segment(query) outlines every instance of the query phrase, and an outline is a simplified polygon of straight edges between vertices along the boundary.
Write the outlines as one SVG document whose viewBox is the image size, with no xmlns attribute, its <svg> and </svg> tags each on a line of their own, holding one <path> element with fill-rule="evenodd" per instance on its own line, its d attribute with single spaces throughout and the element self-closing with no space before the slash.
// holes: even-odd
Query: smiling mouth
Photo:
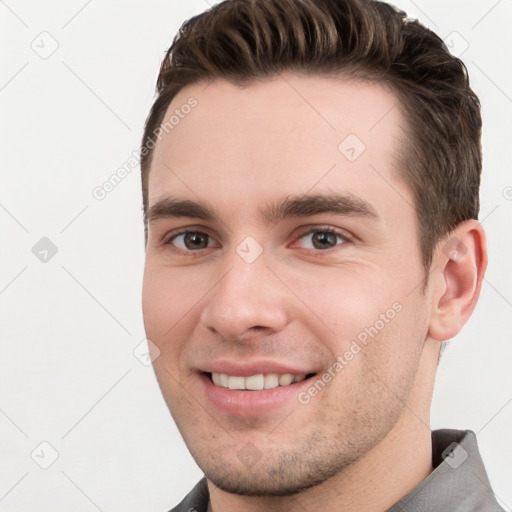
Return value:
<svg viewBox="0 0 512 512">
<path fill-rule="evenodd" d="M 257 374 L 245 377 L 241 376 L 236 376 L 220 373 L 212 372 L 206 374 L 210 380 L 214 385 L 232 390 L 260 391 L 262 390 L 288 386 L 301 382 L 316 375 L 316 373 L 300 374 L 295 375 L 291 374 L 279 374 L 275 373 L 261 374 Z"/>
</svg>

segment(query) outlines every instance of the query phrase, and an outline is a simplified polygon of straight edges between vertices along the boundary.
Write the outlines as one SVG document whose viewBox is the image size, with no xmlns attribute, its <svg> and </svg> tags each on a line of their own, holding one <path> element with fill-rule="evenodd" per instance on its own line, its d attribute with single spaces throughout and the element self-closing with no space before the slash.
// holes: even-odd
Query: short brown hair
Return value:
<svg viewBox="0 0 512 512">
<path fill-rule="evenodd" d="M 466 68 L 461 60 L 451 55 L 439 37 L 416 20 L 408 20 L 405 13 L 383 2 L 372 0 L 227 0 L 184 22 L 162 62 L 157 83 L 157 97 L 146 122 L 142 143 L 141 162 L 144 215 L 148 207 L 148 180 L 155 135 L 173 98 L 185 86 L 201 81 L 222 78 L 238 85 L 250 84 L 254 80 L 275 76 L 285 71 L 322 75 L 342 74 L 382 82 L 392 87 L 400 100 L 402 109 L 408 124 L 408 139 L 401 159 L 399 172 L 411 189 L 415 198 L 423 263 L 429 270 L 436 244 L 461 222 L 478 217 L 481 164 L 481 120 L 479 100 L 470 87 Z"/>
</svg>

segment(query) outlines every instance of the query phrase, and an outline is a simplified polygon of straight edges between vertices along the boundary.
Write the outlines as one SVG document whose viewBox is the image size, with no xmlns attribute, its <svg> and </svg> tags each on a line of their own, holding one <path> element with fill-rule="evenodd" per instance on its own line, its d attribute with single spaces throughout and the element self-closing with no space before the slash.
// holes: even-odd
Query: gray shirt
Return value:
<svg viewBox="0 0 512 512">
<path fill-rule="evenodd" d="M 432 461 L 434 469 L 431 474 L 414 489 L 386 512 L 504 512 L 497 502 L 490 485 L 478 448 L 475 434 L 471 431 L 464 431 L 444 429 L 432 431 Z M 202 478 L 183 501 L 169 512 L 188 512 L 192 510 L 199 512 L 207 512 L 209 500 L 209 495 L 206 478 Z"/>
</svg>

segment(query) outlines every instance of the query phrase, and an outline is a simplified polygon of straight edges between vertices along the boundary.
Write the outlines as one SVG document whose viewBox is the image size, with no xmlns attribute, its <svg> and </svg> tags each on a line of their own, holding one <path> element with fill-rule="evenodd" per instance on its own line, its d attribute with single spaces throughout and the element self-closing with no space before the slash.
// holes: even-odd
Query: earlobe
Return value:
<svg viewBox="0 0 512 512">
<path fill-rule="evenodd" d="M 470 220 L 462 223 L 451 233 L 449 239 L 442 241 L 437 249 L 434 261 L 436 278 L 440 284 L 434 292 L 431 319 L 429 329 L 429 337 L 439 341 L 445 341 L 457 335 L 469 318 L 475 307 L 479 296 L 483 278 L 487 265 L 487 253 L 485 233 L 480 223 L 476 220 Z"/>
</svg>

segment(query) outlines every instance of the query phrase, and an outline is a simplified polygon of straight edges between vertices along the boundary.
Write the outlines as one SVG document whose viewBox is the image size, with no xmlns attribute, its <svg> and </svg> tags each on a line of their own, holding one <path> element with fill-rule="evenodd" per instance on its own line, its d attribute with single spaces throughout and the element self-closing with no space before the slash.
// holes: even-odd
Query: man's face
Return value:
<svg viewBox="0 0 512 512">
<path fill-rule="evenodd" d="M 368 454 L 418 405 L 415 380 L 429 321 L 428 291 L 423 293 L 423 272 L 412 193 L 398 175 L 396 157 L 404 124 L 395 95 L 380 85 L 330 78 L 289 75 L 240 88 L 221 80 L 184 88 L 169 107 L 164 121 L 192 97 L 198 102 L 194 109 L 182 109 L 180 120 L 155 148 L 149 179 L 149 224 L 143 296 L 143 309 L 147 336 L 160 352 L 153 365 L 165 400 L 192 455 L 209 479 L 224 490 L 241 494 L 286 494 L 322 482 Z"/>
</svg>

